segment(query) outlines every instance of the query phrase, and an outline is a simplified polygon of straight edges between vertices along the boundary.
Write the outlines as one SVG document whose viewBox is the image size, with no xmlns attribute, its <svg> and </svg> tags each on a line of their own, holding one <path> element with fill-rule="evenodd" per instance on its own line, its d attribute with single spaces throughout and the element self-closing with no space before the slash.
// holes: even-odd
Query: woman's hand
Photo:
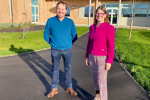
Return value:
<svg viewBox="0 0 150 100">
<path fill-rule="evenodd" d="M 106 71 L 110 70 L 111 66 L 111 64 L 110 63 L 106 63 Z"/>
<path fill-rule="evenodd" d="M 86 65 L 88 65 L 89 67 L 90 63 L 89 65 L 89 60 L 90 59 L 86 58 Z"/>
</svg>

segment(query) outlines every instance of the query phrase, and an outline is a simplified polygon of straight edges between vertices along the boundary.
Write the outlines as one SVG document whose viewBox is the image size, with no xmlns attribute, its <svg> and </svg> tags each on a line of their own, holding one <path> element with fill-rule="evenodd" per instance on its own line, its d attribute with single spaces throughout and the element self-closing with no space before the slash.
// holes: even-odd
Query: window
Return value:
<svg viewBox="0 0 150 100">
<path fill-rule="evenodd" d="M 122 11 L 122 17 L 132 17 L 132 8 L 123 8 Z"/>
<path fill-rule="evenodd" d="M 31 4 L 34 5 L 38 5 L 38 0 L 31 0 Z"/>
<path fill-rule="evenodd" d="M 135 8 L 148 8 L 149 6 L 149 4 L 137 4 L 136 3 Z"/>
<path fill-rule="evenodd" d="M 67 7 L 67 12 L 65 16 L 70 17 L 70 7 Z"/>
<path fill-rule="evenodd" d="M 150 17 L 150 10 L 149 8 L 148 17 L 149 19 Z"/>
<path fill-rule="evenodd" d="M 148 8 L 149 6 L 149 4 L 136 4 L 135 7 L 135 17 L 147 17 L 147 13 L 148 9 L 144 9 L 144 8 Z"/>
<path fill-rule="evenodd" d="M 33 6 L 31 7 L 32 11 L 32 22 L 38 22 L 39 20 L 39 11 L 38 13 L 39 9 L 38 11 L 39 8 L 35 6 Z"/>
<path fill-rule="evenodd" d="M 85 18 L 89 17 L 89 7 L 79 7 L 79 18 Z M 91 13 L 90 17 L 93 17 L 93 8 L 95 7 L 91 7 Z"/>
<path fill-rule="evenodd" d="M 106 4 L 106 7 L 119 7 L 119 4 Z"/>
<path fill-rule="evenodd" d="M 133 7 L 133 11 L 134 17 L 147 17 L 147 15 L 148 9 L 147 9 L 149 6 L 149 4 L 136 4 L 134 8 Z M 122 17 L 131 17 L 132 11 L 132 5 L 128 5 L 127 4 L 123 5 L 122 13 Z"/>
<path fill-rule="evenodd" d="M 100 5 L 105 7 L 105 4 L 102 4 Z"/>
<path fill-rule="evenodd" d="M 135 9 L 135 17 L 147 17 L 147 9 Z"/>
<path fill-rule="evenodd" d="M 132 7 L 132 5 L 123 5 L 123 7 Z"/>
<path fill-rule="evenodd" d="M 89 7 L 85 7 L 84 17 L 89 17 Z M 90 17 L 93 17 L 93 7 L 91 7 L 91 12 Z"/>
</svg>

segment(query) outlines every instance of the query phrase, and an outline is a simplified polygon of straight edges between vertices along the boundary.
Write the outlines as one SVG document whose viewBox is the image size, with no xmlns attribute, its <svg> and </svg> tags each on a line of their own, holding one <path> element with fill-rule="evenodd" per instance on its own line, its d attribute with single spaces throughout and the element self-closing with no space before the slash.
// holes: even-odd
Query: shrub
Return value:
<svg viewBox="0 0 150 100">
<path fill-rule="evenodd" d="M 21 21 L 19 24 L 20 27 L 24 25 L 23 24 Z"/>
<path fill-rule="evenodd" d="M 11 27 L 12 24 L 10 23 L 0 23 L 0 27 L 3 28 L 7 28 Z"/>
<path fill-rule="evenodd" d="M 32 26 L 36 26 L 35 22 L 33 25 L 32 23 Z"/>
<path fill-rule="evenodd" d="M 13 23 L 12 26 L 15 27 L 19 27 L 19 24 L 15 23 Z"/>
</svg>

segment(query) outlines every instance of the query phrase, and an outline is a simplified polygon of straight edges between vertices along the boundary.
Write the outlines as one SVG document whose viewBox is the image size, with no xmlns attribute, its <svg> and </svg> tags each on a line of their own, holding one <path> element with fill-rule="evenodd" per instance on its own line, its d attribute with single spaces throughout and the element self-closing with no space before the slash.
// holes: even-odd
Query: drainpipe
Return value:
<svg viewBox="0 0 150 100">
<path fill-rule="evenodd" d="M 91 9 L 91 0 L 89 0 L 89 16 L 88 20 L 89 18 L 88 25 L 90 28 L 90 21 Z"/>
<path fill-rule="evenodd" d="M 24 0 L 24 4 L 25 10 L 25 23 L 27 21 L 26 16 L 26 0 Z"/>
<path fill-rule="evenodd" d="M 12 0 L 10 0 L 11 2 L 11 8 L 12 20 L 12 25 L 13 23 L 13 9 Z"/>
<path fill-rule="evenodd" d="M 96 10 L 98 6 L 98 0 L 96 0 Z"/>
<path fill-rule="evenodd" d="M 119 29 L 119 20 L 120 16 L 121 4 L 121 0 L 119 0 L 119 7 L 118 12 L 118 16 L 117 20 L 118 20 L 117 26 Z"/>
<path fill-rule="evenodd" d="M 45 22 L 45 0 L 44 1 L 44 24 Z"/>
</svg>

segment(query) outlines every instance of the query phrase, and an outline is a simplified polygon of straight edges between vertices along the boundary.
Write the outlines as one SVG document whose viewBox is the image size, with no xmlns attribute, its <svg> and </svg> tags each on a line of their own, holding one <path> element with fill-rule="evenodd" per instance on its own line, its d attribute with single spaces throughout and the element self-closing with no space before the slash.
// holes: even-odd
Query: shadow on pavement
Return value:
<svg viewBox="0 0 150 100">
<path fill-rule="evenodd" d="M 19 54 L 22 51 L 32 51 L 34 52 L 18 55 L 29 67 L 30 67 L 39 78 L 39 79 L 43 84 L 45 86 L 46 92 L 44 94 L 45 96 L 50 92 L 51 88 L 51 86 L 46 79 L 43 74 L 39 71 L 37 67 L 38 67 L 44 71 L 48 76 L 50 76 L 51 79 L 52 77 L 52 64 L 49 63 L 39 55 L 31 49 L 24 49 L 21 47 L 18 49 L 13 46 L 15 45 L 11 45 L 11 48 L 8 50 L 15 52 Z M 73 87 L 76 92 L 77 90 L 78 96 L 81 100 L 90 100 L 94 98 L 93 96 L 84 90 L 79 86 L 77 84 L 77 80 L 73 78 L 72 79 L 73 83 Z M 66 90 L 65 79 L 65 73 L 63 71 L 59 70 L 59 85 L 65 90 Z M 34 64 L 37 66 L 32 65 Z"/>
<path fill-rule="evenodd" d="M 73 46 L 77 47 L 81 49 L 86 50 L 85 48 L 78 46 L 73 44 Z"/>
</svg>

